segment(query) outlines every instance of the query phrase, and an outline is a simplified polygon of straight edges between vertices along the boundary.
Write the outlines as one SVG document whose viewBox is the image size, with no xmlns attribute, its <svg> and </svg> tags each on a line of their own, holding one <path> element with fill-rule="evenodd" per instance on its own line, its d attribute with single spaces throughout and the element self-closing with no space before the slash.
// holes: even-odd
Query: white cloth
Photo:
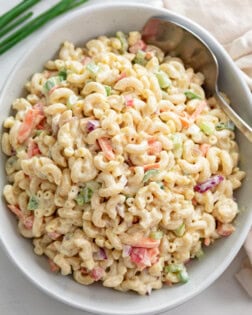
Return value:
<svg viewBox="0 0 252 315">
<path fill-rule="evenodd" d="M 163 4 L 165 8 L 185 16 L 195 21 L 209 31 L 225 48 L 241 71 L 251 90 L 252 90 L 252 0 L 221 0 L 163 0 Z M 252 228 L 247 237 L 244 247 L 249 258 L 250 263 L 243 267 L 236 276 L 238 280 L 252 298 Z"/>
</svg>

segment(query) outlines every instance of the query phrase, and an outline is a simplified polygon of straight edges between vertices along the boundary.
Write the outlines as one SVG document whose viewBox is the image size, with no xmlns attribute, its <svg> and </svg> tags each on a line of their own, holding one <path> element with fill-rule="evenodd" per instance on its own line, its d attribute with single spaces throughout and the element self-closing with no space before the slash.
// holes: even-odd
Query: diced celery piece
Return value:
<svg viewBox="0 0 252 315">
<path fill-rule="evenodd" d="M 176 235 L 176 236 L 180 237 L 184 235 L 185 231 L 185 224 L 183 223 L 174 231 Z"/>
<path fill-rule="evenodd" d="M 157 170 L 151 169 L 153 170 L 149 170 L 145 172 L 143 179 L 143 183 L 147 182 L 148 180 L 159 173 L 159 170 Z"/>
<path fill-rule="evenodd" d="M 180 281 L 180 282 L 184 283 L 188 282 L 189 278 L 188 274 L 186 270 L 187 269 L 184 269 L 178 273 L 178 277 Z"/>
<path fill-rule="evenodd" d="M 158 231 L 154 231 L 150 233 L 150 238 L 154 239 L 155 240 L 160 240 L 163 236 L 163 232 L 159 230 Z"/>
<path fill-rule="evenodd" d="M 57 76 L 50 77 L 45 83 L 43 87 L 43 91 L 46 93 L 50 91 L 53 88 L 61 83 L 61 82 L 65 80 L 67 75 L 65 70 L 61 70 L 58 74 Z"/>
<path fill-rule="evenodd" d="M 203 256 L 204 256 L 204 253 L 201 247 L 197 252 L 196 251 L 195 257 L 199 259 L 200 258 Z"/>
<path fill-rule="evenodd" d="M 196 94 L 191 91 L 187 91 L 183 93 L 185 94 L 185 95 L 189 100 L 196 99 L 203 99 L 198 95 Z"/>
<path fill-rule="evenodd" d="M 201 121 L 203 122 L 200 122 L 199 126 L 202 131 L 207 135 L 212 135 L 214 132 L 214 128 L 212 124 L 210 123 L 212 122 Z"/>
<path fill-rule="evenodd" d="M 118 38 L 121 43 L 121 47 L 120 51 L 121 53 L 125 53 L 128 49 L 128 42 L 126 36 L 123 32 L 119 31 L 117 32 L 116 33 L 116 37 Z"/>
<path fill-rule="evenodd" d="M 165 267 L 165 272 L 170 273 L 168 272 L 176 274 L 180 282 L 184 283 L 188 282 L 189 278 L 188 274 L 184 265 L 182 264 L 171 264 Z"/>
<path fill-rule="evenodd" d="M 145 57 L 146 57 L 146 53 L 144 51 L 140 50 L 139 50 L 136 55 L 133 61 L 135 63 L 145 66 L 147 63 L 147 61 Z"/>
<path fill-rule="evenodd" d="M 51 89 L 60 83 L 60 81 L 59 77 L 52 77 L 48 79 L 45 83 L 43 87 L 43 90 L 46 92 L 50 91 Z"/>
<path fill-rule="evenodd" d="M 177 264 L 173 263 L 175 264 L 171 264 L 165 267 L 165 272 L 168 272 L 175 273 L 183 271 L 185 268 L 183 264 Z"/>
<path fill-rule="evenodd" d="M 97 74 L 100 68 L 99 66 L 92 62 L 91 62 L 86 65 L 86 69 L 91 73 L 95 75 Z"/>
<path fill-rule="evenodd" d="M 158 80 L 159 84 L 162 89 L 168 88 L 171 84 L 171 82 L 169 78 L 166 73 L 160 70 L 160 71 L 155 74 Z"/>
</svg>

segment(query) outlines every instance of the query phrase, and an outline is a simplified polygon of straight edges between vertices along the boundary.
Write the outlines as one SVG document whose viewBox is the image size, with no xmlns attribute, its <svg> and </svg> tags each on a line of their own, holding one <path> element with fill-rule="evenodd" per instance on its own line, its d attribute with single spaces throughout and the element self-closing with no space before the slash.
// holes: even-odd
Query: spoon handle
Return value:
<svg viewBox="0 0 252 315">
<path fill-rule="evenodd" d="M 235 125 L 247 138 L 251 143 L 252 141 L 252 128 L 239 116 L 225 100 L 220 94 L 217 90 L 215 96 L 220 106 L 223 110 L 225 113 Z"/>
</svg>

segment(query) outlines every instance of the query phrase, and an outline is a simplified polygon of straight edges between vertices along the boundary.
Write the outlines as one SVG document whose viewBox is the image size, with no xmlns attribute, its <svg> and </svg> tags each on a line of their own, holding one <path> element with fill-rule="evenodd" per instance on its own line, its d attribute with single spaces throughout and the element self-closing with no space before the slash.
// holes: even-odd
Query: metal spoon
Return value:
<svg viewBox="0 0 252 315">
<path fill-rule="evenodd" d="M 217 83 L 219 72 L 218 62 L 215 56 L 205 42 L 192 32 L 185 27 L 177 23 L 171 22 L 161 17 L 154 17 L 149 19 L 143 28 L 142 36 L 146 43 L 154 45 L 160 48 L 165 52 L 181 58 L 187 66 L 191 66 L 196 72 L 201 72 L 205 76 L 204 89 L 207 97 L 214 96 L 216 99 L 219 105 L 240 131 L 252 142 L 252 128 L 232 109 L 221 95 L 218 89 Z"/>
</svg>

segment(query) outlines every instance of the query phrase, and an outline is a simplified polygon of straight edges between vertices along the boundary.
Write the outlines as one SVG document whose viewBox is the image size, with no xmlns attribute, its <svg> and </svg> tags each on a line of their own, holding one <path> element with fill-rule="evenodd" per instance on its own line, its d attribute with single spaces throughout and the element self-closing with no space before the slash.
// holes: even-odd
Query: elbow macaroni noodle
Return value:
<svg viewBox="0 0 252 315">
<path fill-rule="evenodd" d="M 42 73 L 36 73 L 26 85 L 28 95 L 13 102 L 14 115 L 5 119 L 2 146 L 4 154 L 8 156 L 6 163 L 6 172 L 9 183 L 5 187 L 3 193 L 9 208 L 19 218 L 18 228 L 22 236 L 33 239 L 34 251 L 37 255 L 47 255 L 52 271 L 61 271 L 62 275 L 72 274 L 77 282 L 87 285 L 99 280 L 106 286 L 122 291 L 134 290 L 140 294 L 146 294 L 167 284 L 186 282 L 185 265 L 188 260 L 198 257 L 204 247 L 221 237 L 230 235 L 234 230 L 233 221 L 239 211 L 232 192 L 240 186 L 245 173 L 238 168 L 239 153 L 232 129 L 225 127 L 229 122 L 225 114 L 219 109 L 214 98 L 206 99 L 203 87 L 204 76 L 185 66 L 180 58 L 167 56 L 158 48 L 144 43 L 139 32 L 131 32 L 126 36 L 118 31 L 117 37 L 108 38 L 104 36 L 89 41 L 84 48 L 75 48 L 72 43 L 65 42 L 60 50 L 58 59 L 48 61 Z M 212 183 L 205 191 L 196 189 L 197 185 L 202 188 L 208 180 Z"/>
</svg>

